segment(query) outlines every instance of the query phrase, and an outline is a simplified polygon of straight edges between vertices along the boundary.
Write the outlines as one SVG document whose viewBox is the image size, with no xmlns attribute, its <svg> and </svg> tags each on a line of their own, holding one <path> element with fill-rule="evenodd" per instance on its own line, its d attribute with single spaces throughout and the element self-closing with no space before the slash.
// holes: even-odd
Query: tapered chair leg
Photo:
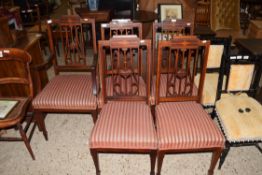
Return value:
<svg viewBox="0 0 262 175">
<path fill-rule="evenodd" d="M 222 169 L 221 168 L 225 160 L 227 155 L 230 150 L 230 148 L 231 147 L 227 146 L 226 147 L 222 153 L 219 164 L 218 169 Z"/>
<path fill-rule="evenodd" d="M 93 123 L 96 123 L 98 114 L 97 110 L 96 110 L 91 113 L 93 121 Z"/>
<path fill-rule="evenodd" d="M 217 149 L 217 150 L 213 152 L 211 162 L 210 167 L 208 171 L 208 175 L 213 175 L 215 166 L 216 166 L 217 162 L 220 157 L 223 150 L 221 149 Z"/>
<path fill-rule="evenodd" d="M 100 175 L 99 161 L 98 152 L 96 150 L 90 149 L 91 157 L 92 155 L 93 160 L 96 170 L 96 175 Z"/>
<path fill-rule="evenodd" d="M 23 141 L 24 141 L 25 144 L 33 160 L 35 160 L 35 157 L 30 145 L 30 144 L 25 132 L 24 131 L 21 124 L 19 122 L 17 125 L 17 129 L 18 128 Z"/>
<path fill-rule="evenodd" d="M 157 174 L 155 175 L 161 175 L 161 170 L 164 157 L 165 154 L 161 152 L 158 152 L 157 157 Z"/>
<path fill-rule="evenodd" d="M 150 154 L 151 166 L 151 170 L 150 175 L 155 175 L 155 166 L 156 162 L 157 152 L 156 151 L 152 151 Z"/>
<path fill-rule="evenodd" d="M 261 154 L 262 152 L 262 148 L 258 145 L 260 144 L 257 144 L 255 145 L 260 152 Z"/>
<path fill-rule="evenodd" d="M 39 131 L 42 131 L 44 136 L 47 141 L 48 139 L 48 135 L 45 124 L 44 119 L 44 117 L 42 113 L 40 112 L 35 112 L 35 118 L 37 125 L 39 129 Z"/>
</svg>

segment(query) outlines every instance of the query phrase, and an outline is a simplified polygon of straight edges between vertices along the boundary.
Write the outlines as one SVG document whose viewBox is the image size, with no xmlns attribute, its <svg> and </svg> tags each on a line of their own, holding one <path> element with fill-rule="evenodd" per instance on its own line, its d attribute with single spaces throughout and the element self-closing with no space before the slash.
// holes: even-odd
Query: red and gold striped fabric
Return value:
<svg viewBox="0 0 262 175">
<path fill-rule="evenodd" d="M 174 150 L 210 148 L 215 148 L 224 147 L 224 138 L 220 130 L 212 120 L 210 116 L 206 113 L 201 105 L 195 102 L 171 102 L 167 103 L 163 103 L 159 104 L 156 108 L 156 115 L 157 131 L 159 142 L 159 150 Z"/>
<path fill-rule="evenodd" d="M 85 111 L 89 110 L 96 109 L 97 103 L 96 96 L 93 95 L 92 90 L 92 80 L 91 75 L 58 75 L 49 82 L 39 95 L 36 96 L 32 103 L 34 109 L 38 109 L 45 110 L 45 109 L 52 110 L 62 110 Z"/>
<path fill-rule="evenodd" d="M 130 150 L 143 149 L 153 150 L 157 149 L 157 138 L 155 129 L 149 106 L 144 102 L 111 101 L 106 104 L 103 107 L 96 123 L 91 134 L 90 143 L 90 149 L 94 148 L 99 149 L 99 148 L 118 149 L 126 149 Z"/>
</svg>

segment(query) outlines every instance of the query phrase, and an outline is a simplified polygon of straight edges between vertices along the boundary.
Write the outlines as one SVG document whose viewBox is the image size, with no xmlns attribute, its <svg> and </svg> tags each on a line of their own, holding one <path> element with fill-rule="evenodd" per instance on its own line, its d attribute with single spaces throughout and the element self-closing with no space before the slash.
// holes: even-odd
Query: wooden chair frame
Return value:
<svg viewBox="0 0 262 175">
<path fill-rule="evenodd" d="M 49 40 L 51 55 L 50 59 L 45 63 L 35 68 L 37 72 L 48 69 L 53 65 L 54 66 L 55 74 L 57 75 L 62 72 L 90 72 L 92 79 L 92 92 L 95 97 L 98 91 L 97 84 L 96 74 L 97 70 L 97 51 L 96 40 L 95 27 L 95 23 L 94 19 L 87 19 L 89 18 L 82 19 L 78 16 L 72 15 L 67 16 L 63 16 L 59 19 L 47 20 L 47 29 Z M 84 57 L 79 60 L 77 60 L 85 63 L 79 63 L 79 64 L 73 61 L 69 64 L 65 63 L 65 65 L 59 65 L 56 55 L 54 43 L 54 37 L 60 37 L 62 42 L 62 47 L 68 46 L 67 44 L 69 37 L 75 34 L 80 34 L 72 32 L 74 27 L 76 26 L 80 28 L 81 32 L 85 32 L 82 30 L 83 25 L 91 25 L 93 41 L 93 60 L 90 65 L 86 65 L 85 61 L 81 60 L 81 59 L 85 59 L 86 55 L 85 44 L 84 38 L 78 36 L 77 41 L 82 44 L 80 47 L 81 52 Z M 48 109 L 34 109 L 34 110 L 38 116 L 43 117 L 43 114 L 49 112 L 58 113 L 62 112 L 73 113 L 91 113 L 94 123 L 97 119 L 97 109 L 91 110 L 86 109 L 84 110 L 75 109 L 70 110 L 66 109 L 52 109 L 46 108 Z M 71 32 L 66 31 L 62 30 L 63 26 L 67 26 L 70 28 Z M 59 27 L 54 34 L 52 26 L 55 25 Z M 69 36 L 65 37 L 67 33 Z M 66 62 L 66 57 L 65 60 Z"/>
<path fill-rule="evenodd" d="M 228 77 L 226 81 L 226 89 L 222 90 L 223 79 L 223 75 L 226 74 L 229 78 L 230 69 L 231 65 L 236 65 L 241 64 L 245 65 L 246 64 L 253 64 L 255 65 L 254 70 L 253 79 L 251 83 L 250 89 L 248 90 L 240 91 L 242 90 L 236 91 L 230 91 L 230 93 L 235 93 L 246 92 L 249 96 L 253 97 L 255 96 L 258 89 L 257 84 L 261 77 L 262 71 L 262 61 L 254 57 L 252 57 L 248 55 L 229 55 L 226 60 L 225 58 L 224 64 L 221 69 L 221 71 L 219 77 L 219 83 L 217 93 L 217 100 L 219 100 L 220 99 L 222 94 L 228 92 L 228 83 L 229 79 Z M 256 146 L 260 152 L 261 153 L 262 153 L 262 149 L 259 145 L 262 141 L 249 140 L 236 142 L 230 142 L 227 138 L 225 132 L 219 119 L 218 120 L 218 115 L 216 111 L 216 109 L 214 109 L 214 114 L 217 118 L 220 125 L 220 127 L 223 132 L 225 136 L 226 140 L 225 148 L 221 155 L 219 164 L 218 169 L 221 169 L 224 162 L 229 152 L 231 147 L 250 146 Z"/>
<path fill-rule="evenodd" d="M 195 59 L 200 56 L 202 57 L 202 62 L 200 82 L 198 88 L 197 94 L 193 95 L 193 90 L 188 94 L 190 95 L 183 94 L 183 92 L 179 90 L 178 94 L 168 95 L 164 97 L 160 97 L 160 76 L 163 72 L 161 70 L 161 66 L 162 65 L 158 64 L 157 68 L 156 89 L 156 105 L 162 102 L 196 101 L 196 102 L 200 103 L 202 95 L 203 87 L 205 76 L 207 61 L 208 52 L 210 43 L 209 41 L 201 41 L 194 37 L 191 36 L 187 37 L 183 37 L 179 38 L 169 41 L 162 41 L 158 43 L 158 62 L 159 64 L 162 60 L 163 49 L 169 48 L 171 49 L 185 51 L 187 49 L 190 51 L 196 49 L 195 55 Z M 208 148 L 194 148 L 190 149 L 188 148 L 184 149 L 182 148 L 178 149 L 158 150 L 157 157 L 158 157 L 157 166 L 157 175 L 161 175 L 161 170 L 164 157 L 167 154 L 183 153 L 204 152 L 213 152 L 210 166 L 208 172 L 209 175 L 212 175 L 217 162 L 222 152 L 223 148 L 219 147 L 214 147 Z M 179 76 L 184 77 L 187 73 L 186 69 L 190 67 L 189 63 L 181 63 L 180 68 L 184 67 L 183 64 L 188 64 L 185 68 L 185 72 L 181 72 L 177 71 L 179 65 L 177 61 L 175 61 L 178 67 L 174 69 L 169 69 L 167 73 L 176 74 L 179 78 Z M 198 68 L 197 64 L 199 62 L 195 60 L 193 65 L 193 77 Z M 179 59 L 178 52 L 177 50 L 176 59 Z M 190 80 L 193 81 L 193 85 L 195 80 Z M 192 76 L 190 74 L 186 76 Z M 181 57 L 184 55 L 182 53 Z M 167 80 L 167 84 L 169 83 Z M 192 56 L 187 56 L 190 57 Z"/>
<path fill-rule="evenodd" d="M 0 48 L 1 56 L 0 61 L 7 62 L 3 64 L 11 63 L 15 65 L 18 70 L 16 71 L 22 71 L 19 73 L 12 73 L 8 69 L 10 77 L 0 77 L 0 84 L 3 85 L 19 84 L 28 88 L 28 97 L 18 97 L 14 96 L 10 97 L 3 97 L 8 100 L 13 99 L 18 101 L 18 104 L 14 108 L 8 115 L 8 117 L 0 121 L 0 128 L 8 129 L 15 126 L 19 130 L 21 137 L 4 137 L 0 136 L 0 141 L 24 141 L 25 144 L 33 160 L 36 160 L 30 144 L 31 139 L 33 135 L 35 129 L 37 124 L 40 131 L 43 131 L 44 135 L 46 135 L 45 123 L 44 123 L 43 119 L 33 113 L 29 113 L 29 109 L 31 101 L 33 98 L 33 85 L 31 77 L 29 64 L 32 58 L 27 52 L 19 49 L 11 48 Z M 32 122 L 35 122 L 33 126 L 30 131 L 29 128 Z M 22 124 L 23 120 L 27 122 L 23 128 Z M 27 138 L 27 132 L 29 132 L 29 136 Z M 25 75 L 22 77 L 23 72 L 23 70 Z M 23 68 L 20 66 L 23 65 Z M 0 95 L 1 97 L 1 92 Z"/>
<path fill-rule="evenodd" d="M 119 36 L 121 37 L 116 36 L 109 40 L 100 40 L 98 45 L 99 51 L 100 78 L 101 82 L 101 88 L 102 86 L 101 92 L 103 100 L 106 104 L 109 100 L 128 101 L 146 101 L 149 105 L 150 93 L 150 83 L 151 79 L 150 75 L 151 67 L 150 63 L 151 63 L 151 40 L 141 40 L 134 36 L 129 37 L 125 38 L 125 36 Z M 106 51 L 110 48 L 122 48 L 126 46 L 128 41 L 128 48 L 136 48 L 141 49 L 146 48 L 147 52 L 147 58 L 146 56 L 147 64 L 147 74 L 146 81 L 147 85 L 146 90 L 146 96 L 136 97 L 138 98 L 123 95 L 119 97 L 115 96 L 112 97 L 107 95 L 106 90 L 107 88 L 105 78 L 110 75 L 114 75 L 114 70 L 107 71 L 107 66 Z M 128 149 L 122 148 L 124 149 L 102 148 L 89 148 L 95 165 L 97 175 L 100 175 L 100 171 L 98 155 L 100 153 L 116 153 L 139 154 L 149 154 L 151 163 L 151 170 L 150 174 L 152 175 L 156 174 L 154 173 L 156 158 L 156 150 L 140 149 Z M 141 75 L 141 70 L 134 70 L 139 75 Z"/>
<path fill-rule="evenodd" d="M 230 55 L 230 50 L 232 38 L 231 36 L 225 38 L 221 37 L 216 37 L 210 40 L 211 45 L 222 45 L 224 46 L 223 53 L 221 59 L 220 67 L 211 68 L 207 67 L 206 70 L 206 74 L 211 73 L 218 72 L 220 76 L 220 73 L 221 75 L 223 70 L 222 68 L 224 67 L 226 58 Z M 220 82 L 223 77 L 219 77 L 218 79 L 217 88 L 218 89 L 222 88 L 222 84 Z M 214 105 L 209 106 L 208 104 L 208 106 L 204 106 L 204 108 L 208 109 L 209 108 L 214 109 L 214 106 Z M 211 115 L 213 118 L 215 114 L 212 112 L 215 110 L 212 110 Z M 219 95 L 217 92 L 216 94 L 216 98 L 217 100 Z"/>
</svg>

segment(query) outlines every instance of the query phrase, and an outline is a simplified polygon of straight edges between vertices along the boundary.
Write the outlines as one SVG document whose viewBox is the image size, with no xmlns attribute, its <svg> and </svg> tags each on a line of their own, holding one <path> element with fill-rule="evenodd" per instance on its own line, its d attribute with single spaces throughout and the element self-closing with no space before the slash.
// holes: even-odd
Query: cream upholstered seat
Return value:
<svg viewBox="0 0 262 175">
<path fill-rule="evenodd" d="M 225 70 L 220 73 L 227 72 L 228 80 L 227 79 L 225 90 L 219 90 L 219 99 L 216 103 L 215 108 L 218 119 L 222 129 L 226 137 L 226 147 L 222 154 L 220 159 L 219 168 L 221 168 L 229 151 L 231 146 L 247 146 L 254 145 L 258 146 L 257 143 L 262 141 L 262 107 L 260 103 L 250 96 L 246 93 L 255 95 L 257 86 L 255 83 L 259 80 L 261 75 L 258 73 L 262 63 L 248 56 L 236 55 L 238 56 L 232 56 L 227 59 L 226 62 Z"/>
<path fill-rule="evenodd" d="M 256 141 L 262 141 L 262 108 L 261 104 L 254 99 L 250 97 L 246 94 L 237 94 L 235 95 L 231 94 L 227 94 L 222 96 L 220 100 L 216 104 L 216 111 L 227 138 L 230 142 L 236 142 L 249 140 Z M 242 110 L 244 112 L 238 112 Z"/>
</svg>

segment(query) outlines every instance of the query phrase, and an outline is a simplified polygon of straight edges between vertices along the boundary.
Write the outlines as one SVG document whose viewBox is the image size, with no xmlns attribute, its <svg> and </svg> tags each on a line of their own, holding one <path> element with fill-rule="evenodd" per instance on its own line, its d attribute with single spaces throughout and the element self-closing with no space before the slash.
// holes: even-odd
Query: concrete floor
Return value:
<svg viewBox="0 0 262 175">
<path fill-rule="evenodd" d="M 23 142 L 18 143 L 10 142 L 0 142 L 0 175 L 85 175 L 95 175 L 95 170 L 93 162 L 89 152 L 88 142 L 93 123 L 90 115 L 78 114 L 48 114 L 46 118 L 46 125 L 50 139 L 46 142 L 43 136 L 36 128 L 31 144 L 32 148 L 36 157 L 35 161 L 32 160 Z M 232 148 L 221 170 L 215 170 L 215 175 L 262 175 L 262 155 L 257 148 L 251 146 L 247 147 Z M 102 154 L 100 157 L 100 164 L 102 175 L 142 175 L 149 174 L 150 166 L 149 155 L 134 155 L 112 154 Z M 211 153 L 201 153 L 197 154 L 183 154 L 169 155 L 165 157 L 162 170 L 162 175 L 203 175 L 207 173 L 211 157 Z M 65 4 L 57 9 L 56 16 L 64 12 Z M 15 130 L 11 130 L 7 133 L 11 135 L 17 134 Z M 220 35 L 227 35 L 231 32 L 225 32 L 221 31 Z M 49 73 L 50 78 L 53 73 Z"/>
<path fill-rule="evenodd" d="M 78 114 L 48 114 L 46 120 L 46 125 L 50 139 L 46 142 L 43 136 L 37 129 L 32 139 L 31 144 L 33 150 L 36 157 L 35 161 L 32 160 L 23 142 L 16 143 L 12 142 L 0 142 L 0 175 L 63 175 L 95 175 L 95 168 L 89 152 L 88 142 L 90 133 L 93 126 L 92 120 L 90 115 Z M 262 155 L 257 148 L 252 146 L 246 147 L 233 148 L 229 153 L 224 165 L 221 170 L 215 170 L 215 175 L 262 175 Z M 102 175 L 144 175 L 149 174 L 150 166 L 150 160 L 148 155 L 135 155 L 113 154 L 102 154 L 100 157 L 100 164 Z M 162 175 L 205 175 L 208 169 L 211 157 L 211 153 L 199 153 L 197 154 L 179 154 L 166 156 L 163 164 Z M 13 129 L 11 134 L 15 134 Z"/>
</svg>

